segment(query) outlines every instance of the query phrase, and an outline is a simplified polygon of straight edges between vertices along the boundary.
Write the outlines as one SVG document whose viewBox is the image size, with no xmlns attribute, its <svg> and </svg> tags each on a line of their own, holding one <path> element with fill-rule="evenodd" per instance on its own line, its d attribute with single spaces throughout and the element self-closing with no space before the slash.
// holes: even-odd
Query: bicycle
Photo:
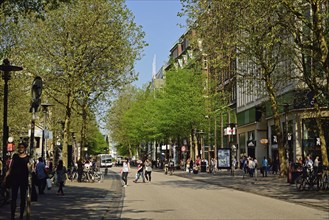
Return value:
<svg viewBox="0 0 329 220">
<path fill-rule="evenodd" d="M 317 173 L 315 173 L 313 169 L 309 167 L 305 167 L 304 165 L 303 170 L 303 174 L 299 176 L 296 180 L 296 187 L 298 191 L 309 190 L 313 188 L 315 188 L 316 191 L 319 191 L 322 187 L 322 179 L 321 174 Z"/>
</svg>

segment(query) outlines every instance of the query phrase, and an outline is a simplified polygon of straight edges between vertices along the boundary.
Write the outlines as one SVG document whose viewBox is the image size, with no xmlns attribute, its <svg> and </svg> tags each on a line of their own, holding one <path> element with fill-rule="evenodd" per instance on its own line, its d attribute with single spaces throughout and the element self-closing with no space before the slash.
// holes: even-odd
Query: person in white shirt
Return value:
<svg viewBox="0 0 329 220">
<path fill-rule="evenodd" d="M 318 174 L 319 170 L 320 160 L 319 161 L 319 156 L 315 156 L 317 157 L 315 158 L 313 166 L 314 166 L 314 173 L 317 174 Z"/>
<path fill-rule="evenodd" d="M 252 177 L 254 176 L 255 168 L 255 163 L 253 159 L 251 157 L 248 161 L 249 174 L 251 178 Z"/>
<path fill-rule="evenodd" d="M 257 180 L 257 174 L 258 162 L 256 158 L 254 158 L 255 169 L 254 174 L 255 179 Z"/>
<path fill-rule="evenodd" d="M 127 185 L 127 180 L 128 174 L 130 170 L 130 164 L 128 158 L 124 158 L 126 159 L 123 162 L 123 166 L 121 171 L 122 179 L 124 182 L 123 187 L 127 187 L 128 183 Z"/>
</svg>

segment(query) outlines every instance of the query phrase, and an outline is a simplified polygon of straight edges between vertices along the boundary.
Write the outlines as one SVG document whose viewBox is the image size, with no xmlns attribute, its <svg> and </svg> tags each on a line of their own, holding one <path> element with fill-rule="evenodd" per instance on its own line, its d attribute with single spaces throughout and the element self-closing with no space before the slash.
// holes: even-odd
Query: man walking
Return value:
<svg viewBox="0 0 329 220">
<path fill-rule="evenodd" d="M 46 182 L 47 176 L 44 162 L 42 157 L 39 157 L 38 160 L 39 161 L 37 165 L 36 166 L 36 170 L 38 181 L 38 190 L 40 195 L 44 194 L 44 191 L 46 187 Z"/>
<path fill-rule="evenodd" d="M 262 163 L 262 171 L 263 177 L 267 177 L 267 171 L 268 165 L 268 161 L 265 156 L 264 157 L 261 163 Z"/>
</svg>

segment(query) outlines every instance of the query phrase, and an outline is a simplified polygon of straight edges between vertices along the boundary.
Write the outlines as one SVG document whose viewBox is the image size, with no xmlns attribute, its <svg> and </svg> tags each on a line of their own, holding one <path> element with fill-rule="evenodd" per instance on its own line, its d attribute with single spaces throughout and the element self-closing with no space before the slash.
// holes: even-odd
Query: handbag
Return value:
<svg viewBox="0 0 329 220">
<path fill-rule="evenodd" d="M 52 182 L 50 178 L 47 178 L 46 181 L 47 185 L 47 189 L 50 190 L 52 187 Z"/>
</svg>

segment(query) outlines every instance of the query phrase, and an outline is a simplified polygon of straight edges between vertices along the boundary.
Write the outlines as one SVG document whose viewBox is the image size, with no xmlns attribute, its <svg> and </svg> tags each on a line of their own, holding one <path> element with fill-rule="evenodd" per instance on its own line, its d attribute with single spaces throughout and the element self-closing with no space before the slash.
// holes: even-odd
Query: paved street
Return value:
<svg viewBox="0 0 329 220">
<path fill-rule="evenodd" d="M 266 178 L 259 177 L 257 181 L 250 178 L 244 178 L 239 174 L 235 177 L 229 176 L 227 171 L 222 171 L 213 175 L 202 173 L 196 175 L 178 171 L 171 176 L 165 176 L 161 170 L 156 170 L 152 173 L 153 179 L 151 183 L 133 183 L 134 170 L 129 175 L 129 184 L 128 188 L 122 188 L 119 179 L 119 167 L 114 167 L 104 181 L 100 183 L 86 183 L 68 182 L 65 188 L 65 196 L 56 196 L 56 187 L 39 197 L 39 201 L 33 203 L 31 219 L 115 219 L 328 219 L 328 192 L 296 192 L 294 186 L 289 186 L 284 179 L 273 176 Z M 0 219 L 10 219 L 9 204 L 0 208 Z"/>
<path fill-rule="evenodd" d="M 120 215 L 123 200 L 121 182 L 118 180 L 119 176 L 114 173 L 110 173 L 103 182 L 97 183 L 81 183 L 68 181 L 64 189 L 65 196 L 60 196 L 56 195 L 57 187 L 55 186 L 50 190 L 46 190 L 46 195 L 38 195 L 38 201 L 32 203 L 31 220 L 46 219 L 74 219 L 78 220 L 83 219 L 117 219 Z M 10 219 L 10 206 L 8 203 L 5 207 L 0 207 L 0 220 L 6 220 Z M 19 201 L 16 213 L 17 217 L 19 214 Z"/>
</svg>

